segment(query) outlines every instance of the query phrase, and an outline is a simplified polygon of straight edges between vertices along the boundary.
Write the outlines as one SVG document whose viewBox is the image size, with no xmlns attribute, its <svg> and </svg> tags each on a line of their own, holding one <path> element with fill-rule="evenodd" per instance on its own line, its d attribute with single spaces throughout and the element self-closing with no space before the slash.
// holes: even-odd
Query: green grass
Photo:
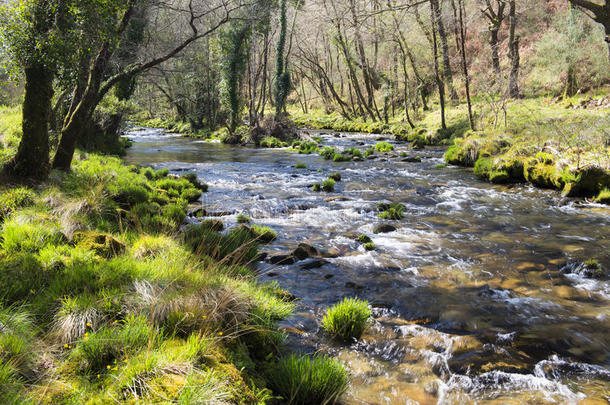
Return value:
<svg viewBox="0 0 610 405">
<path fill-rule="evenodd" d="M 386 142 L 378 142 L 375 146 L 376 151 L 382 153 L 389 152 L 394 150 L 394 146 L 393 145 Z"/>
<path fill-rule="evenodd" d="M 269 243 L 277 239 L 277 232 L 269 227 L 258 225 L 253 225 L 249 228 L 256 241 L 263 243 Z"/>
<path fill-rule="evenodd" d="M 335 188 L 335 180 L 332 178 L 328 178 L 327 180 L 323 181 L 321 185 L 321 189 L 326 192 L 333 192 Z"/>
<path fill-rule="evenodd" d="M 361 243 L 368 243 L 372 242 L 371 238 L 368 236 L 364 234 L 360 234 L 356 240 L 357 241 Z"/>
<path fill-rule="evenodd" d="M 0 191 L 0 221 L 8 216 L 13 211 L 18 208 L 29 206 L 34 204 L 35 193 L 30 189 L 23 187 L 15 187 L 17 188 L 12 188 L 5 191 Z"/>
<path fill-rule="evenodd" d="M 289 145 L 285 142 L 284 142 L 277 138 L 273 137 L 265 137 L 265 138 L 261 140 L 260 145 L 261 147 L 266 148 L 279 148 L 286 147 Z"/>
<path fill-rule="evenodd" d="M 279 360 L 269 373 L 269 379 L 271 386 L 283 399 L 284 403 L 292 405 L 327 404 L 335 404 L 348 388 L 349 381 L 347 373 L 343 366 L 334 360 L 321 356 L 290 355 Z"/>
<path fill-rule="evenodd" d="M 299 163 L 294 166 L 297 169 L 303 169 L 307 168 L 307 165 L 303 163 Z"/>
<path fill-rule="evenodd" d="M 368 242 L 364 244 L 364 249 L 367 251 L 372 251 L 376 249 L 376 247 L 374 243 L 372 242 Z"/>
<path fill-rule="evenodd" d="M 336 172 L 329 174 L 329 179 L 331 179 L 336 182 L 340 182 L 342 179 L 342 177 L 340 173 Z"/>
<path fill-rule="evenodd" d="M 237 217 L 237 223 L 242 224 L 250 223 L 251 222 L 251 218 L 248 216 L 241 214 L 240 213 Z"/>
<path fill-rule="evenodd" d="M 381 212 L 377 216 L 382 219 L 395 220 L 399 220 L 404 218 L 404 211 L 406 208 L 403 204 L 399 203 L 392 203 L 388 204 L 384 203 L 380 203 L 378 207 Z"/>
<path fill-rule="evenodd" d="M 342 301 L 327 310 L 327 312 L 322 321 L 322 327 L 334 338 L 341 341 L 348 342 L 359 339 L 367 328 L 371 312 L 368 302 L 353 298 L 344 298 Z"/>
</svg>

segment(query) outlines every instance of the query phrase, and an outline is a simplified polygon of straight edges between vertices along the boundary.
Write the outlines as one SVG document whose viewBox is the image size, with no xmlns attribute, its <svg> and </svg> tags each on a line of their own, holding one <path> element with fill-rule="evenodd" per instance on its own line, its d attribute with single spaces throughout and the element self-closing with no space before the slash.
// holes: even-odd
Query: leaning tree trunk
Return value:
<svg viewBox="0 0 610 405">
<path fill-rule="evenodd" d="M 441 45 L 443 64 L 443 76 L 448 88 L 449 93 L 451 100 L 458 101 L 458 96 L 453 84 L 453 74 L 450 61 L 447 36 L 438 0 L 432 0 L 431 2 L 436 14 L 437 27 L 438 35 L 440 39 Z"/>
<path fill-rule="evenodd" d="M 55 74 L 41 63 L 25 68 L 25 89 L 23 107 L 22 136 L 16 156 L 6 165 L 8 174 L 21 178 L 42 180 L 48 175 L 50 167 L 49 162 L 49 146 L 48 125 L 51 102 L 54 93 L 52 84 Z"/>
</svg>

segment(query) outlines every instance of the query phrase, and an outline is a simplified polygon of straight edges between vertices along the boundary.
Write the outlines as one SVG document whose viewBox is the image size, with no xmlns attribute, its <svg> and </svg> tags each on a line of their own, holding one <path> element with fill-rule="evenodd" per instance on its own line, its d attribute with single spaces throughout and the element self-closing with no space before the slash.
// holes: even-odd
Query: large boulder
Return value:
<svg viewBox="0 0 610 405">
<path fill-rule="evenodd" d="M 597 195 L 603 188 L 610 188 L 610 173 L 600 167 L 594 166 L 588 166 L 580 169 L 571 171 L 569 177 L 571 180 L 566 182 L 562 195 L 569 197 L 592 197 Z"/>
</svg>

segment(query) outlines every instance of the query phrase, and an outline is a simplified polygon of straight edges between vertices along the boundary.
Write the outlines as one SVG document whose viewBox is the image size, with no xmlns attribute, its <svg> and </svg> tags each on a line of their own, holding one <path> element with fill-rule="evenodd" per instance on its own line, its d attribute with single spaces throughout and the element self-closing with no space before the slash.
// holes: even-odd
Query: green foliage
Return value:
<svg viewBox="0 0 610 405">
<path fill-rule="evenodd" d="M 606 188 L 603 188 L 595 199 L 596 202 L 606 204 L 610 204 L 610 189 Z"/>
<path fill-rule="evenodd" d="M 297 169 L 303 169 L 307 168 L 306 164 L 302 163 L 299 163 L 294 166 Z"/>
<path fill-rule="evenodd" d="M 363 158 L 363 154 L 362 153 L 359 149 L 355 148 L 350 148 L 352 149 L 347 149 L 342 152 L 342 154 L 346 155 L 350 155 L 353 157 Z"/>
<path fill-rule="evenodd" d="M 9 214 L 17 208 L 25 207 L 34 204 L 34 199 L 35 195 L 33 191 L 24 187 L 18 187 L 9 189 L 0 193 L 0 221 L 9 216 Z"/>
<path fill-rule="evenodd" d="M 330 308 L 328 310 L 322 321 L 322 326 L 330 335 L 339 340 L 347 342 L 359 339 L 367 328 L 369 319 L 371 315 L 371 311 L 368 302 L 352 298 L 344 298 L 342 301 Z"/>
<path fill-rule="evenodd" d="M 404 210 L 407 208 L 403 204 L 399 203 L 392 203 L 388 204 L 386 203 L 382 203 L 378 205 L 378 209 L 383 212 L 378 213 L 378 217 L 382 219 L 399 220 L 404 217 Z"/>
<path fill-rule="evenodd" d="M 256 240 L 262 243 L 269 243 L 277 239 L 277 232 L 269 227 L 257 225 L 250 226 L 250 230 L 252 234 Z"/>
<path fill-rule="evenodd" d="M 331 179 L 333 178 L 328 178 L 328 179 L 322 182 L 321 187 L 322 190 L 328 192 L 333 192 L 335 187 L 335 180 Z"/>
<path fill-rule="evenodd" d="M 356 240 L 361 243 L 368 243 L 372 242 L 371 238 L 368 236 L 364 234 L 360 234 Z"/>
<path fill-rule="evenodd" d="M 364 248 L 366 251 L 370 251 L 375 250 L 376 247 L 374 243 L 372 242 L 368 242 L 364 244 Z"/>
<path fill-rule="evenodd" d="M 165 236 L 157 236 L 143 235 L 134 242 L 131 249 L 134 257 L 143 259 L 156 257 L 165 253 L 176 246 L 173 240 Z"/>
<path fill-rule="evenodd" d="M 319 183 L 314 183 L 312 187 L 312 191 L 316 192 L 320 192 L 321 190 L 321 184 Z"/>
<path fill-rule="evenodd" d="M 240 124 L 240 117 L 243 106 L 243 97 L 241 93 L 241 85 L 244 79 L 245 72 L 249 55 L 249 41 L 252 31 L 251 25 L 248 21 L 235 19 L 221 30 L 219 42 L 220 42 L 220 50 L 222 57 L 222 98 L 229 111 L 229 118 L 227 123 L 230 133 L 233 134 Z"/>
<path fill-rule="evenodd" d="M 251 218 L 248 216 L 241 214 L 240 213 L 237 217 L 237 223 L 242 224 L 250 223 L 251 222 Z"/>
<path fill-rule="evenodd" d="M 266 137 L 260 142 L 260 146 L 266 148 L 280 148 L 288 146 L 287 143 L 282 141 L 277 138 L 273 137 Z"/>
<path fill-rule="evenodd" d="M 287 404 L 294 405 L 325 404 L 332 404 L 337 402 L 343 393 L 347 390 L 349 382 L 346 370 L 335 360 L 321 356 L 311 357 L 293 354 L 279 360 L 275 366 L 270 370 L 268 379 L 274 392 L 280 395 Z"/>
<path fill-rule="evenodd" d="M 3 288 L 0 294 L 0 298 L 4 303 L 12 304 L 31 297 L 40 292 L 40 289 L 47 285 L 50 276 L 49 272 L 44 270 L 36 256 L 30 253 L 20 253 L 0 261 L 0 281 Z"/>
<path fill-rule="evenodd" d="M 49 218 L 42 216 L 35 218 L 25 218 L 21 216 L 14 216 L 2 224 L 0 247 L 8 253 L 25 252 L 36 252 L 49 245 L 57 245 L 63 242 L 65 238 L 60 229 L 58 223 Z"/>
<path fill-rule="evenodd" d="M 394 146 L 393 145 L 386 142 L 378 142 L 375 146 L 376 151 L 381 152 L 379 153 L 389 152 L 394 150 Z"/>
<path fill-rule="evenodd" d="M 221 234 L 210 228 L 204 225 L 189 225 L 185 230 L 183 234 L 183 238 L 186 245 L 189 246 L 194 253 L 206 255 L 216 260 L 229 264 L 245 264 L 252 263 L 258 255 L 258 244 L 249 229 L 239 227 L 232 230 L 226 235 Z"/>
<path fill-rule="evenodd" d="M 146 318 L 129 316 L 125 319 L 120 326 L 107 326 L 93 333 L 88 333 L 81 340 L 70 354 L 70 362 L 74 363 L 79 372 L 90 375 L 103 373 L 116 367 L 117 362 L 126 355 L 131 354 L 146 346 L 150 347 L 155 345 L 158 338 L 157 334 L 150 325 Z"/>
<path fill-rule="evenodd" d="M 342 179 L 342 177 L 340 173 L 336 172 L 329 174 L 329 179 L 331 179 L 337 182 L 340 182 Z"/>
<path fill-rule="evenodd" d="M 335 162 L 345 162 L 350 161 L 353 159 L 349 156 L 343 155 L 339 153 L 335 153 L 332 159 L 334 163 Z"/>
</svg>

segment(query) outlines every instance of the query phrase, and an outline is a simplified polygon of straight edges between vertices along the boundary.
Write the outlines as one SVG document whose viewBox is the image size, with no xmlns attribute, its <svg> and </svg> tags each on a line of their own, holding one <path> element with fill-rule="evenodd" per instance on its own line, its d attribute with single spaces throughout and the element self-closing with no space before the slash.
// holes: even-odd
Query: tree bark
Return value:
<svg viewBox="0 0 610 405">
<path fill-rule="evenodd" d="M 448 88 L 451 100 L 458 101 L 458 96 L 453 84 L 453 74 L 450 61 L 449 53 L 449 49 L 446 32 L 438 0 L 431 0 L 431 3 L 435 11 L 436 16 L 438 36 L 440 40 L 443 59 L 443 76 Z"/>
<path fill-rule="evenodd" d="M 437 15 L 435 12 L 433 4 L 432 6 L 433 1 L 431 1 L 431 14 L 432 28 L 433 50 L 433 61 L 435 77 L 439 93 L 440 108 L 441 118 L 441 125 L 442 129 L 446 129 L 445 112 L 445 91 L 443 82 L 440 76 L 439 70 L 438 55 L 438 45 L 436 32 L 437 30 Z"/>
<path fill-rule="evenodd" d="M 48 124 L 52 98 L 54 93 L 53 88 L 54 73 L 42 63 L 35 63 L 25 69 L 25 89 L 23 107 L 22 136 L 16 156 L 9 162 L 6 168 L 9 175 L 27 179 L 43 180 L 47 177 L 50 169 L 49 160 L 49 145 Z"/>
<path fill-rule="evenodd" d="M 520 61 L 519 50 L 519 36 L 515 35 L 516 25 L 516 4 L 515 0 L 510 0 L 509 9 L 509 57 L 511 61 L 511 67 L 509 79 L 509 87 L 508 91 L 511 98 L 519 98 L 520 92 L 519 93 L 518 78 Z"/>
</svg>

